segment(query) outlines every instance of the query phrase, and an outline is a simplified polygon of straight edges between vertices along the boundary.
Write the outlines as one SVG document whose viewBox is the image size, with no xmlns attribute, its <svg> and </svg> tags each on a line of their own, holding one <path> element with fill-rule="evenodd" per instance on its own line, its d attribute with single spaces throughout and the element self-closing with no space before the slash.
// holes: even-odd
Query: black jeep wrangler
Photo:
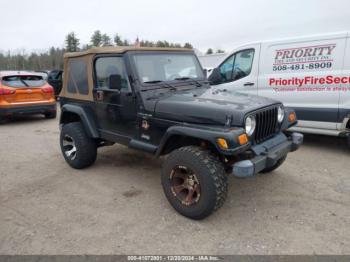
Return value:
<svg viewBox="0 0 350 262">
<path fill-rule="evenodd" d="M 92 165 L 96 161 L 97 148 L 117 143 L 158 156 L 167 155 L 162 168 L 161 181 L 166 197 L 174 208 L 184 216 L 194 219 L 203 219 L 223 205 L 228 191 L 227 172 L 240 177 L 245 177 L 274 170 L 284 162 L 289 152 L 294 151 L 302 144 L 303 138 L 302 134 L 285 132 L 297 122 L 294 111 L 283 107 L 279 102 L 264 98 L 212 88 L 206 79 L 205 74 L 194 52 L 186 49 L 137 48 L 129 47 L 122 48 L 106 47 L 92 49 L 78 53 L 69 53 L 65 55 L 64 69 L 65 75 L 62 90 L 60 94 L 61 113 L 60 122 L 60 144 L 64 158 L 71 167 L 79 169 Z"/>
</svg>

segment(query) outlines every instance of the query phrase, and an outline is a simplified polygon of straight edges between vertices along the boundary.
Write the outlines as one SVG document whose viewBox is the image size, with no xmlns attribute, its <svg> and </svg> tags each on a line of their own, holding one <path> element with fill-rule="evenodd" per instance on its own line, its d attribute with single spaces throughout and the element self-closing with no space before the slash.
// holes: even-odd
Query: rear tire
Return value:
<svg viewBox="0 0 350 262">
<path fill-rule="evenodd" d="M 221 207 L 225 201 L 227 196 L 228 186 L 227 177 L 224 170 L 223 164 L 209 151 L 193 146 L 187 146 L 173 151 L 163 163 L 161 180 L 164 192 L 168 200 L 175 210 L 179 212 L 180 214 L 189 218 L 198 220 L 203 219 Z"/>
<path fill-rule="evenodd" d="M 45 116 L 45 118 L 50 119 L 55 119 L 57 115 L 57 111 L 52 111 L 54 112 L 48 112 L 44 114 Z"/>
<path fill-rule="evenodd" d="M 6 118 L 2 116 L 0 116 L 0 124 L 4 124 L 6 122 Z"/>
<path fill-rule="evenodd" d="M 270 167 L 266 168 L 259 172 L 263 174 L 271 172 L 278 168 L 283 164 L 287 157 L 287 155 L 284 156 L 277 161 L 276 164 Z"/>
<path fill-rule="evenodd" d="M 81 123 L 79 122 L 74 122 L 63 125 L 60 136 L 60 144 L 62 153 L 67 163 L 73 168 L 78 169 L 82 169 L 91 166 L 95 162 L 97 155 L 97 143 L 87 135 Z"/>
</svg>

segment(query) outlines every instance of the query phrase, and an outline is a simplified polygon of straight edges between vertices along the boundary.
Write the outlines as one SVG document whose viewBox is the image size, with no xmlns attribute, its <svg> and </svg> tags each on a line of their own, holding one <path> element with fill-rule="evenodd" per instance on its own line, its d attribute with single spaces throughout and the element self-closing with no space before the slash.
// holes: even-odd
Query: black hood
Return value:
<svg viewBox="0 0 350 262">
<path fill-rule="evenodd" d="M 222 125 L 226 125 L 228 120 L 231 121 L 231 125 L 242 126 L 246 114 L 255 110 L 275 104 L 279 102 L 270 99 L 237 92 L 210 88 L 198 88 L 184 91 L 170 91 L 148 98 L 145 102 L 146 110 L 153 112 L 155 117 L 169 120 L 199 124 Z"/>
</svg>

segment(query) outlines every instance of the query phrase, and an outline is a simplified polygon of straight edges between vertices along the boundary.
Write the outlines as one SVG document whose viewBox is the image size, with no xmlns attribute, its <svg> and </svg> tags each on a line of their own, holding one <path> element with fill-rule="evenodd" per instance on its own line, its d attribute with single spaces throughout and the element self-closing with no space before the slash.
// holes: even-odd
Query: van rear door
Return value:
<svg viewBox="0 0 350 262">
<path fill-rule="evenodd" d="M 272 42 L 267 42 L 262 44 L 262 53 L 261 57 L 258 95 L 269 97 L 282 101 L 287 106 L 295 109 L 299 119 L 299 127 L 329 129 L 335 130 L 338 122 L 339 87 L 342 85 L 334 79 L 342 76 L 342 70 L 346 40 L 346 33 L 314 38 L 302 38 L 299 40 Z"/>
<path fill-rule="evenodd" d="M 342 87 L 340 91 L 339 108 L 339 122 L 337 126 L 337 130 L 342 130 L 347 126 L 343 126 L 343 122 L 344 118 L 349 117 L 350 117 L 350 37 L 349 34 L 347 38 L 346 45 L 344 63 L 343 72 L 343 76 L 349 80 L 346 84 L 342 84 Z"/>
</svg>

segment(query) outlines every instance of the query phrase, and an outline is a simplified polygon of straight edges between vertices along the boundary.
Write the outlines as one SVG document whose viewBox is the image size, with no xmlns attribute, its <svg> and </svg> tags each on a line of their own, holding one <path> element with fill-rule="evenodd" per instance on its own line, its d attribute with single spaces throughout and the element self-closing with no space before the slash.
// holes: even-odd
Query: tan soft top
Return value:
<svg viewBox="0 0 350 262">
<path fill-rule="evenodd" d="M 68 58 L 77 57 L 94 54 L 103 54 L 124 53 L 128 51 L 161 51 L 182 52 L 193 52 L 193 50 L 192 49 L 180 48 L 171 48 L 151 47 L 142 47 L 124 46 L 120 46 L 118 47 L 95 47 L 82 52 L 78 52 L 66 53 L 64 54 L 64 58 Z"/>
</svg>

